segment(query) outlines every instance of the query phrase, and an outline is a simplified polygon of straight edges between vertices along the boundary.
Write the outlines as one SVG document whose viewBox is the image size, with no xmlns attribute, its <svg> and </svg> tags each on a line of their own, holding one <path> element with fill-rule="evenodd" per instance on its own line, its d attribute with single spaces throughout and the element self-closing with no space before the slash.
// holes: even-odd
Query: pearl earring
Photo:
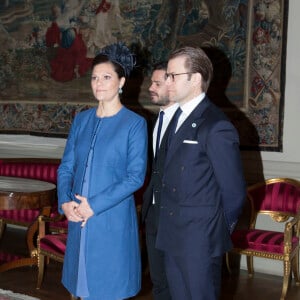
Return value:
<svg viewBox="0 0 300 300">
<path fill-rule="evenodd" d="M 119 92 L 118 90 L 119 94 L 121 94 L 123 93 L 122 87 L 119 87 Z"/>
</svg>

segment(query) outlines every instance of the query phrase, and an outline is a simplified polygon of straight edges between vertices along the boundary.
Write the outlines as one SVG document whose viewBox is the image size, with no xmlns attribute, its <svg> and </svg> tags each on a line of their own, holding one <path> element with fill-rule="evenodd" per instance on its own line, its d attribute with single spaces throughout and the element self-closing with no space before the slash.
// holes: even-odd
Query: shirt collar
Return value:
<svg viewBox="0 0 300 300">
<path fill-rule="evenodd" d="M 186 116 L 189 116 L 190 114 L 196 107 L 205 97 L 207 95 L 204 93 L 202 93 L 193 99 L 187 102 L 181 106 L 180 106 L 183 112 Z"/>
<path fill-rule="evenodd" d="M 170 118 L 171 120 L 175 112 L 179 106 L 178 103 L 174 103 L 173 105 L 166 107 L 168 108 L 163 109 L 164 112 L 166 117 L 170 120 Z M 160 111 L 162 110 L 161 108 Z"/>
</svg>

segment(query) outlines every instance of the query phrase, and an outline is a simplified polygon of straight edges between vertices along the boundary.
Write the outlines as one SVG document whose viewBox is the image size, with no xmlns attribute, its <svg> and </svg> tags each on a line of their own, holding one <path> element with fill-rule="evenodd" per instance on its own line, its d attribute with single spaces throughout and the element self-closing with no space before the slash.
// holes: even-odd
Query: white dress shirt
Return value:
<svg viewBox="0 0 300 300">
<path fill-rule="evenodd" d="M 200 95 L 189 101 L 181 106 L 180 107 L 182 110 L 182 112 L 180 116 L 179 117 L 177 125 L 175 132 L 176 132 L 187 118 L 200 102 L 204 99 L 206 94 L 205 93 L 201 93 Z"/>
<path fill-rule="evenodd" d="M 160 139 L 159 143 L 161 143 L 161 141 L 168 126 L 174 114 L 178 107 L 178 105 L 176 102 L 175 104 L 164 109 L 164 117 L 162 126 L 161 131 Z M 156 145 L 156 141 L 158 126 L 158 121 L 157 119 L 153 132 L 153 153 L 155 154 Z"/>
</svg>

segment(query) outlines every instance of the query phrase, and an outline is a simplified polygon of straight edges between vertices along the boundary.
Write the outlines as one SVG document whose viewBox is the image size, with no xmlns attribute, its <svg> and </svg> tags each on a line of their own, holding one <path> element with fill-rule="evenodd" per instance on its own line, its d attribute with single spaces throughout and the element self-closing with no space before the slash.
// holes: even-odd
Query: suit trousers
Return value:
<svg viewBox="0 0 300 300">
<path fill-rule="evenodd" d="M 156 239 L 156 231 L 153 231 L 153 227 L 152 229 L 147 231 L 147 220 L 146 223 L 146 239 L 149 267 L 150 274 L 153 285 L 152 292 L 154 300 L 171 300 L 171 298 L 168 286 L 167 279 L 165 271 L 164 262 L 164 252 L 160 250 L 155 247 Z M 147 218 L 154 218 L 153 214 L 155 209 L 155 204 L 150 206 Z"/>
<path fill-rule="evenodd" d="M 222 256 L 212 257 L 200 257 L 180 256 L 172 256 L 165 253 L 165 264 L 167 277 L 172 300 L 218 300 L 220 296 L 221 287 L 222 261 Z"/>
</svg>

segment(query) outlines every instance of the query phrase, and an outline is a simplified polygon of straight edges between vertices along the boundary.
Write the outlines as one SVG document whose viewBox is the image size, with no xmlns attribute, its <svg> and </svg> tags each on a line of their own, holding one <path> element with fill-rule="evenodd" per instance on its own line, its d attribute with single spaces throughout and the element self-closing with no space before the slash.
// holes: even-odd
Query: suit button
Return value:
<svg viewBox="0 0 300 300">
<path fill-rule="evenodd" d="M 165 187 L 165 185 L 166 184 L 162 183 L 162 187 Z"/>
<path fill-rule="evenodd" d="M 172 212 L 170 212 L 169 215 L 172 216 L 175 214 Z"/>
<path fill-rule="evenodd" d="M 185 167 L 183 165 L 181 168 L 181 171 L 184 171 Z"/>
<path fill-rule="evenodd" d="M 175 192 L 176 192 L 176 188 L 173 188 L 172 191 Z"/>
</svg>

